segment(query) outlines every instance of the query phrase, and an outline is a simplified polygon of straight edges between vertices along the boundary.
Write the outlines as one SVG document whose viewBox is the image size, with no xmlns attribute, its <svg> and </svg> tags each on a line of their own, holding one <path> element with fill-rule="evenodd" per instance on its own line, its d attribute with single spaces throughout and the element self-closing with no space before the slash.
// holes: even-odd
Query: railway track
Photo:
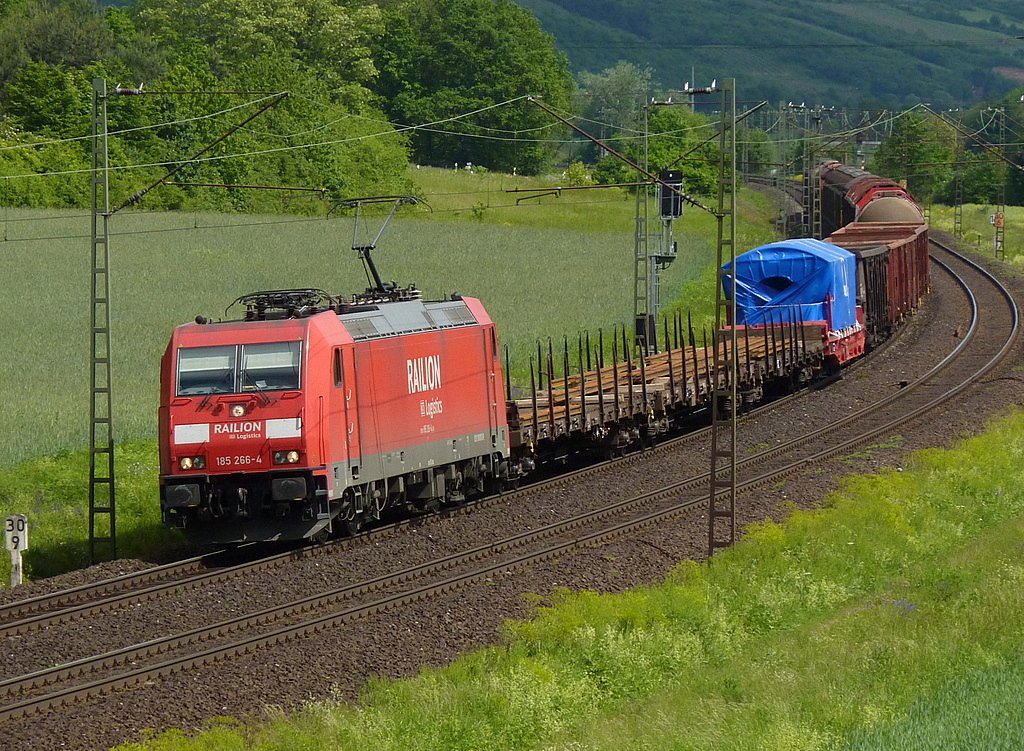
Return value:
<svg viewBox="0 0 1024 751">
<path fill-rule="evenodd" d="M 675 516 L 698 511 L 706 504 L 707 475 L 703 473 L 598 509 L 366 581 L 335 587 L 325 592 L 193 630 L 0 682 L 0 721 L 60 708 L 99 695 L 313 634 L 332 627 L 458 589 L 501 572 L 549 559 L 581 546 L 596 545 Z M 928 372 L 895 393 L 828 425 L 808 432 L 791 441 L 744 458 L 740 466 L 747 472 L 758 466 L 758 474 L 742 482 L 741 489 L 756 488 L 892 432 L 955 397 L 1002 361 L 1018 336 L 1017 311 L 1008 292 L 980 268 L 947 249 L 938 250 L 950 259 L 944 262 L 961 276 L 973 313 L 956 349 Z M 600 466 L 573 475 L 572 483 L 603 470 Z M 639 463 L 651 454 L 629 457 Z"/>
<path fill-rule="evenodd" d="M 372 544 L 384 537 L 398 533 L 421 522 L 417 517 L 391 523 L 368 530 L 354 537 L 335 540 L 316 546 L 294 547 L 282 552 L 252 560 L 246 559 L 245 550 L 257 550 L 258 546 L 243 546 L 236 550 L 222 550 L 76 587 L 15 601 L 0 607 L 0 637 L 17 636 L 156 600 L 162 597 L 266 572 L 304 560 L 341 553 L 355 545 Z M 498 502 L 507 502 L 574 484 L 603 473 L 616 471 L 643 461 L 652 452 L 656 454 L 674 450 L 680 445 L 704 440 L 709 430 L 699 429 L 663 442 L 644 454 L 632 453 L 613 460 L 604 461 L 527 486 L 514 492 L 475 501 L 442 510 L 440 515 L 449 517 L 473 512 Z M 742 420 L 781 409 L 802 394 L 798 392 L 770 402 L 740 416 Z M 870 359 L 852 364 L 850 372 L 869 365 Z M 901 331 L 876 351 L 881 353 L 898 338 Z"/>
</svg>

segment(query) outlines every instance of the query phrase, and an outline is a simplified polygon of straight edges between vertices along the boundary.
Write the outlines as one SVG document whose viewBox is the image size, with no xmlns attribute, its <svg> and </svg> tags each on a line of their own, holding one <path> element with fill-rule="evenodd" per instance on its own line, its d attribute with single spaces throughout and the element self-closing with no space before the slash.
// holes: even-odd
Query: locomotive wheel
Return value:
<svg viewBox="0 0 1024 751">
<path fill-rule="evenodd" d="M 362 529 L 365 522 L 365 517 L 361 514 L 356 514 L 353 518 L 345 520 L 345 529 L 350 536 L 356 536 Z"/>
</svg>

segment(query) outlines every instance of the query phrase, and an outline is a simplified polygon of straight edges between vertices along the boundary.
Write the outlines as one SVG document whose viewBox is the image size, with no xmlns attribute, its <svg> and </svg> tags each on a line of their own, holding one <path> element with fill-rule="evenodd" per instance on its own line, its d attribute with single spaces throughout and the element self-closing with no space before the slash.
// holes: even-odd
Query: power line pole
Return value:
<svg viewBox="0 0 1024 751">
<path fill-rule="evenodd" d="M 92 115 L 92 166 L 91 275 L 90 432 L 89 529 L 90 563 L 116 558 L 116 496 L 115 491 L 112 362 L 110 297 L 109 206 L 107 108 L 107 89 L 105 79 L 94 79 Z"/>
<path fill-rule="evenodd" d="M 737 416 L 739 408 L 737 397 L 738 374 L 735 284 L 729 298 L 725 300 L 726 262 L 734 280 L 736 253 L 736 99 L 734 79 L 724 79 L 720 89 L 722 97 L 719 149 L 719 178 L 717 216 L 716 320 L 712 339 L 714 352 L 711 391 L 712 426 L 709 485 L 708 524 L 708 556 L 713 555 L 716 549 L 731 545 L 735 542 Z"/>
<path fill-rule="evenodd" d="M 1005 222 L 1006 200 L 1006 187 L 1009 177 L 1009 170 L 1006 164 L 1000 165 L 1003 172 L 1000 188 L 999 206 L 994 217 L 994 256 L 1000 260 L 1005 260 Z M 1008 161 L 1006 154 L 1006 117 L 1004 109 L 1000 108 L 996 110 L 1000 123 L 999 132 L 999 144 L 1000 154 L 1004 161 Z"/>
</svg>

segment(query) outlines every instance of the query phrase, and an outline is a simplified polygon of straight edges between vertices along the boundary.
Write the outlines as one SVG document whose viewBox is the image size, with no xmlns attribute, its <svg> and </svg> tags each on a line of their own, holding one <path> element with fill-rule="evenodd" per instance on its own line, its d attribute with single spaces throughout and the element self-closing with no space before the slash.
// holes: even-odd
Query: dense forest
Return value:
<svg viewBox="0 0 1024 751">
<path fill-rule="evenodd" d="M 567 61 L 529 13 L 511 2 L 487 0 L 399 0 L 378 5 L 360 0 L 143 0 L 124 6 L 99 6 L 87 0 L 0 0 L 0 176 L 0 202 L 4 205 L 75 205 L 87 199 L 94 78 L 108 82 L 107 106 L 113 195 L 127 195 L 174 170 L 173 182 L 146 196 L 148 208 L 202 207 L 243 210 L 323 210 L 307 197 L 243 189 L 210 190 L 201 185 L 258 185 L 315 188 L 332 199 L 403 191 L 408 160 L 441 164 L 470 161 L 496 169 L 536 173 L 554 153 L 553 137 L 520 141 L 503 136 L 515 130 L 538 133 L 551 128 L 552 118 L 524 98 L 530 93 L 561 109 L 567 108 L 574 87 Z M 142 96 L 117 96 L 117 86 L 143 90 Z M 61 179 L 31 179 L 43 172 Z"/>
</svg>

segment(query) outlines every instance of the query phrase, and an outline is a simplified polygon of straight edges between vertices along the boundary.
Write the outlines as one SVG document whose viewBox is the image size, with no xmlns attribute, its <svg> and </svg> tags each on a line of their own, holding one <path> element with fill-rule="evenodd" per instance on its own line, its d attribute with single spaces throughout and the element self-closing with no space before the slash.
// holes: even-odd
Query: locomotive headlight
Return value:
<svg viewBox="0 0 1024 751">
<path fill-rule="evenodd" d="M 294 464 L 299 462 L 300 457 L 300 453 L 294 449 L 290 451 L 276 451 L 273 455 L 273 460 L 274 464 Z"/>
<path fill-rule="evenodd" d="M 205 458 L 201 456 L 198 456 L 193 458 L 193 465 L 194 469 L 201 470 L 205 468 Z"/>
<path fill-rule="evenodd" d="M 288 452 L 287 451 L 286 459 L 287 463 L 298 463 L 299 459 L 299 452 L 293 450 Z"/>
<path fill-rule="evenodd" d="M 246 414 L 246 410 L 245 405 L 241 404 L 234 404 L 231 408 L 230 413 L 232 417 L 239 418 Z"/>
<path fill-rule="evenodd" d="M 182 457 L 179 461 L 179 465 L 181 469 L 186 470 L 192 469 L 193 465 L 193 457 Z"/>
<path fill-rule="evenodd" d="M 192 469 L 201 470 L 205 468 L 205 458 L 202 456 L 196 456 L 194 457 L 183 457 L 179 459 L 179 465 L 182 470 L 190 470 Z"/>
</svg>

